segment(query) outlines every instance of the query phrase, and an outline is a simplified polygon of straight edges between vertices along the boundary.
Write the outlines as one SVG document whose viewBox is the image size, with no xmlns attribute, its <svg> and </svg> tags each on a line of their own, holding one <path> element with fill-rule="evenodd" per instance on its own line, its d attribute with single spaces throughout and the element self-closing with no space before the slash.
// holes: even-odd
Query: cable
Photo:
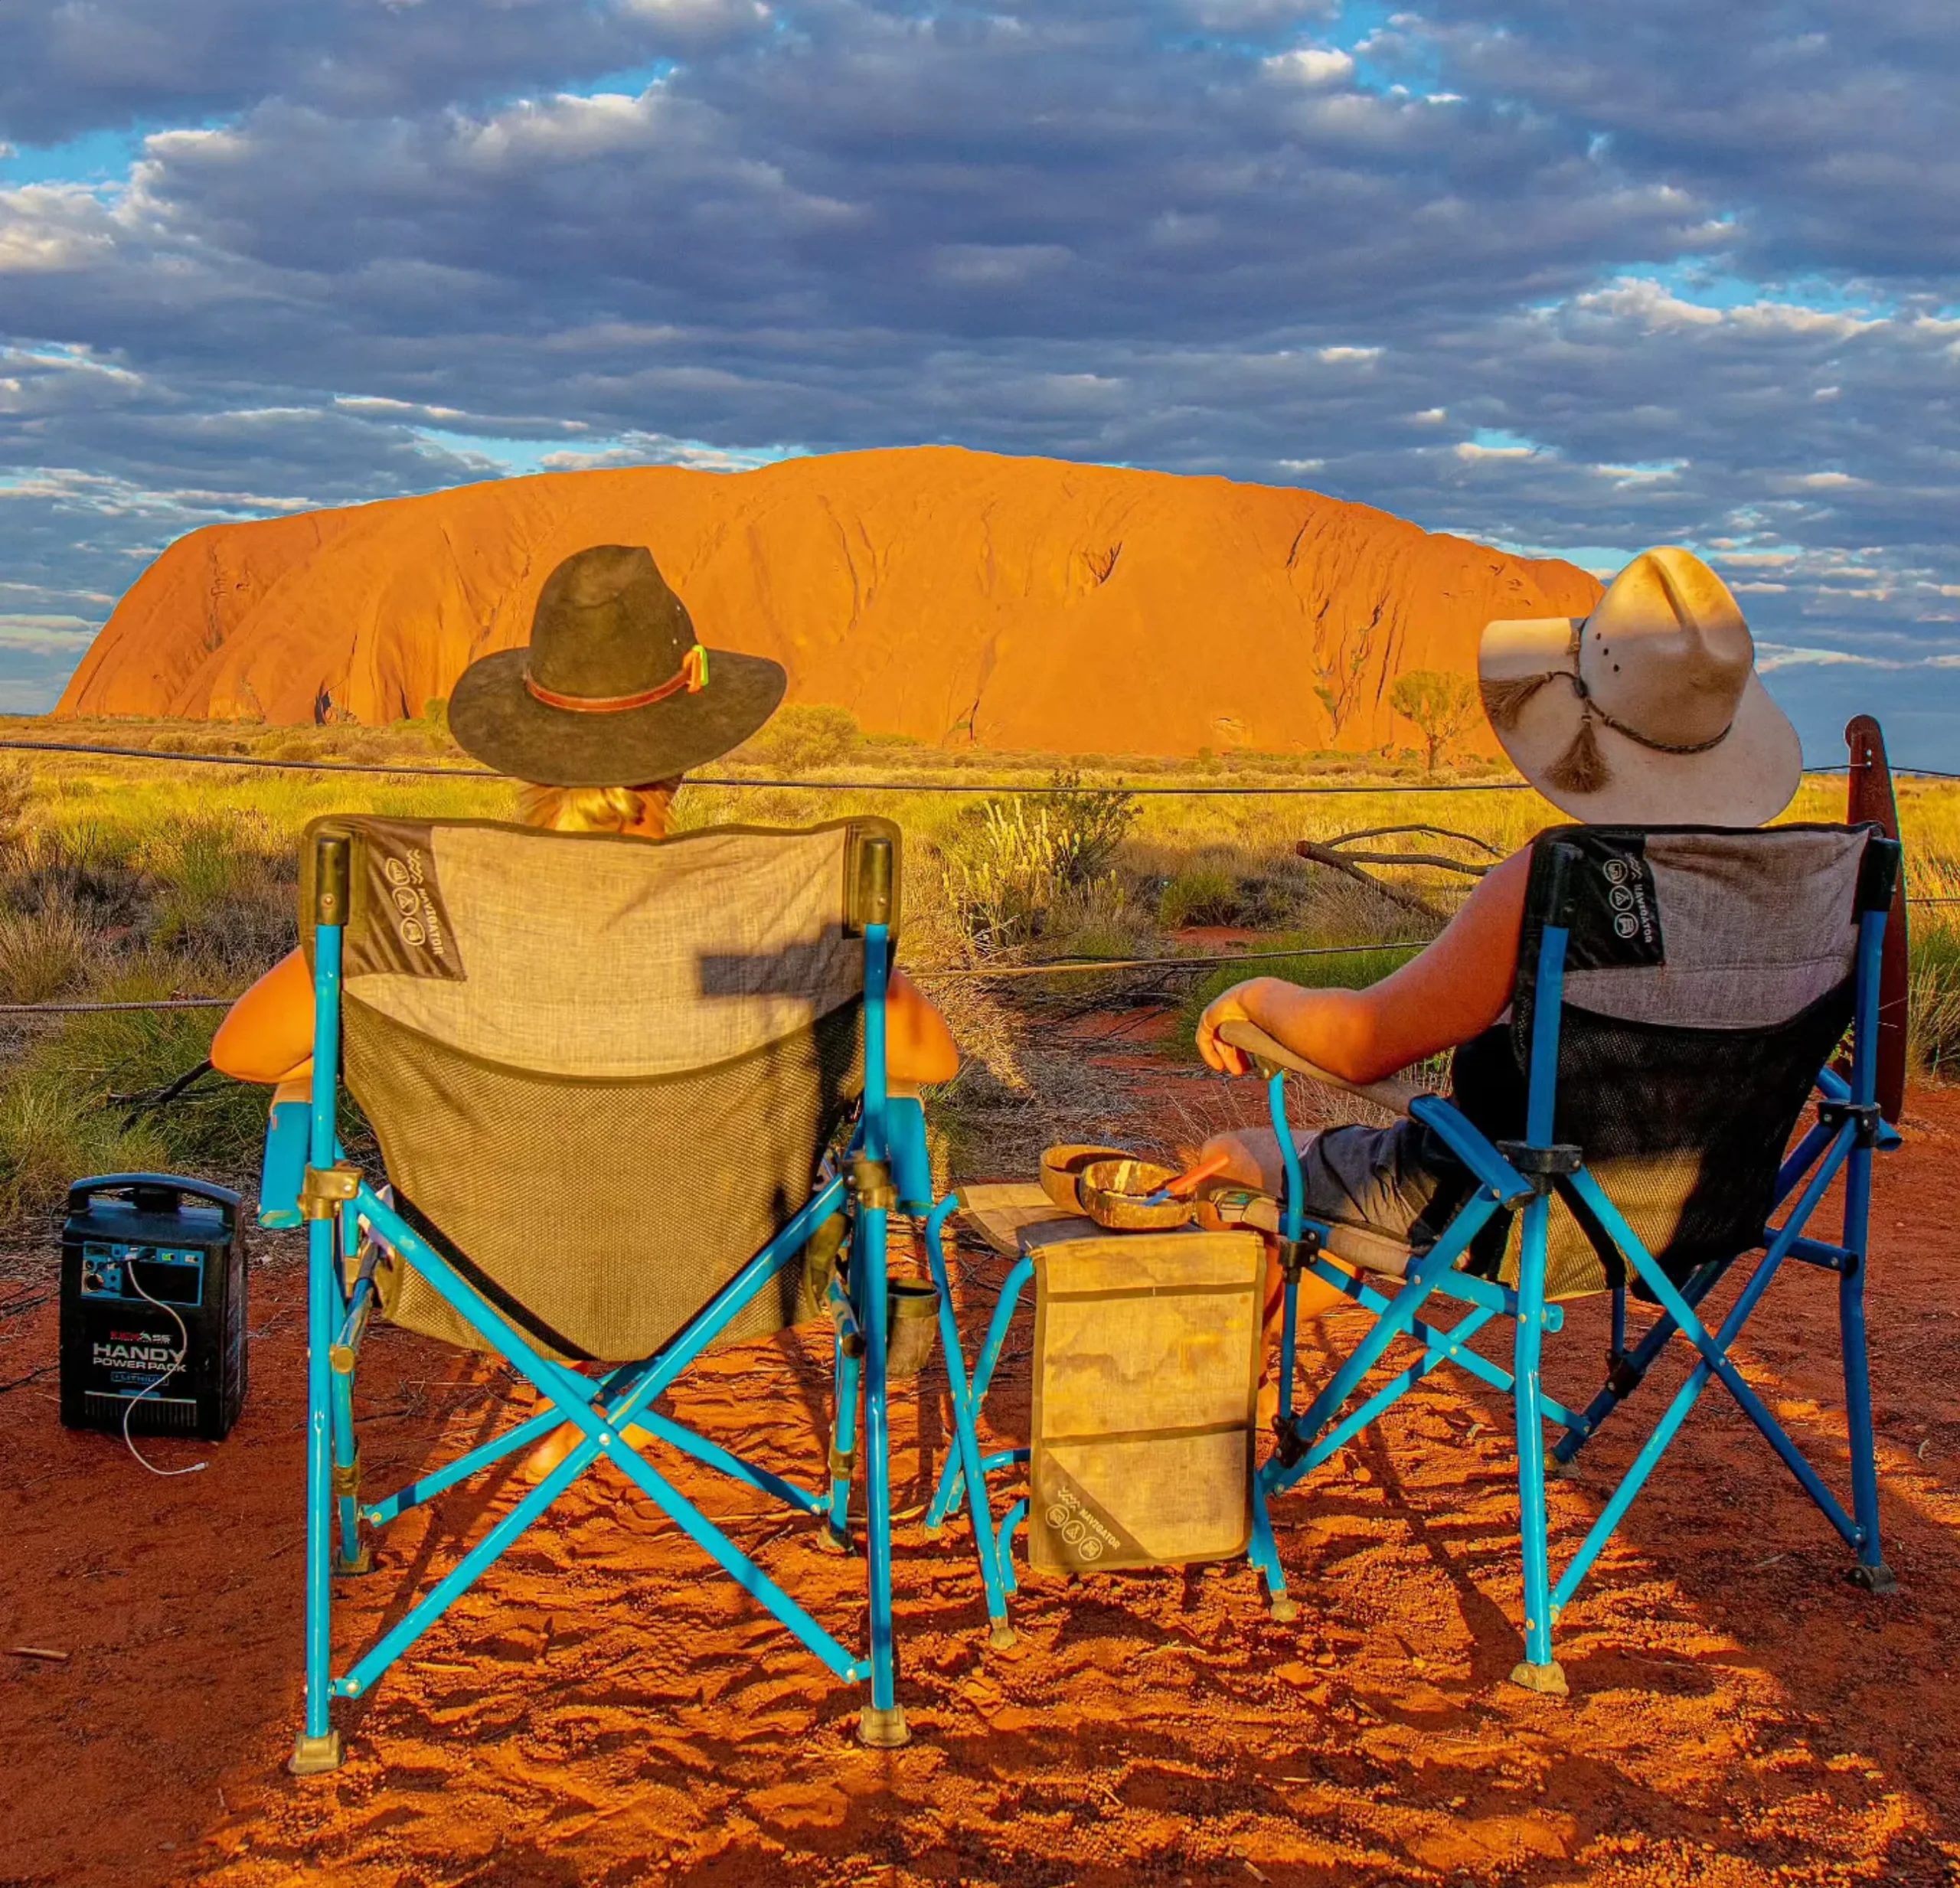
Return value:
<svg viewBox="0 0 1960 1888">
<path fill-rule="evenodd" d="M 1174 970 L 1283 959 L 1364 954 L 1382 951 L 1424 949 L 1428 940 L 1394 940 L 1372 944 L 1266 950 L 1210 955 L 1104 960 L 1067 960 L 1043 964 L 995 966 L 954 966 L 939 968 L 908 968 L 907 975 L 920 978 L 960 977 L 985 978 L 1091 973 L 1132 969 Z"/>
<path fill-rule="evenodd" d="M 155 1468 L 136 1447 L 130 1434 L 129 1423 L 136 1404 L 156 1392 L 183 1368 L 188 1351 L 188 1328 L 175 1305 L 155 1298 L 143 1288 L 132 1259 L 123 1259 L 124 1278 L 141 1298 L 155 1308 L 168 1311 L 177 1327 L 181 1343 L 167 1370 L 126 1403 L 122 1424 L 122 1440 L 136 1460 L 153 1475 L 167 1478 L 203 1471 L 209 1466 L 208 1462 L 200 1462 L 183 1468 L 166 1470 Z"/>
<path fill-rule="evenodd" d="M 11 1004 L 0 1005 L 0 1016 L 44 1014 L 80 1014 L 220 1008 L 229 1008 L 237 998 L 232 997 L 201 997 L 142 1001 Z"/>
<path fill-rule="evenodd" d="M 1053 795 L 1106 792 L 1161 796 L 1351 795 L 1530 791 L 1527 783 L 1518 781 L 1375 786 L 1174 786 L 1099 783 L 1079 786 L 934 782 L 906 783 L 892 780 L 832 780 L 689 776 L 688 785 L 737 789 L 783 789 L 807 791 Z M 408 764 L 398 765 L 188 753 L 84 744 L 0 740 L 0 750 L 56 753 L 240 768 L 436 778 L 508 783 L 510 777 L 488 769 Z"/>
</svg>

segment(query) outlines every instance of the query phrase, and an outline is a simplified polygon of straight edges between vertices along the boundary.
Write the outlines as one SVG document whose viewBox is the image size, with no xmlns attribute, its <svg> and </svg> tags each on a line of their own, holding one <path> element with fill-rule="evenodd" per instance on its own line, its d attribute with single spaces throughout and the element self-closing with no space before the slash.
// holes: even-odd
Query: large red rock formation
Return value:
<svg viewBox="0 0 1960 1888">
<path fill-rule="evenodd" d="M 1415 738 L 1387 704 L 1392 678 L 1411 668 L 1471 668 L 1478 631 L 1493 616 L 1584 613 L 1600 586 L 1570 563 L 1518 557 L 1306 491 L 936 448 L 834 455 L 730 475 L 671 468 L 572 472 L 510 479 L 348 509 L 201 529 L 169 546 L 126 596 L 74 675 L 57 713 L 377 722 L 420 714 L 476 655 L 522 642 L 543 578 L 568 553 L 594 542 L 645 543 L 689 607 L 704 641 L 782 661 L 795 700 L 844 704 L 869 729 L 991 746 L 1089 752 L 1364 748 Z"/>
</svg>

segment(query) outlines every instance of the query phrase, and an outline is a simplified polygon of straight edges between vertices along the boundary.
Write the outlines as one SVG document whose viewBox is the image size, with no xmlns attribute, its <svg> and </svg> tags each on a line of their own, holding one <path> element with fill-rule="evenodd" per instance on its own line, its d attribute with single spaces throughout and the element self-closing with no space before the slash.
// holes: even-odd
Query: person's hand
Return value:
<svg viewBox="0 0 1960 1888">
<path fill-rule="evenodd" d="M 1227 1023 L 1254 1021 L 1245 1005 L 1244 998 L 1257 979 L 1236 985 L 1214 999 L 1203 1012 L 1196 1030 L 1196 1042 L 1200 1055 L 1210 1066 L 1228 1076 L 1243 1076 L 1251 1067 L 1250 1058 L 1242 1050 L 1219 1039 L 1218 1033 Z"/>
</svg>

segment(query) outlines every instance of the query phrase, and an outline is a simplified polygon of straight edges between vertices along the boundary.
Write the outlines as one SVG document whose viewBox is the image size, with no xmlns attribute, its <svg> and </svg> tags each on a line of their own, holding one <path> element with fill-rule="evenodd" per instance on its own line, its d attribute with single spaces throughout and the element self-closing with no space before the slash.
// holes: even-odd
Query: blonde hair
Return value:
<svg viewBox="0 0 1960 1888">
<path fill-rule="evenodd" d="M 631 786 L 563 786 L 520 783 L 518 792 L 518 816 L 521 823 L 541 829 L 564 832 L 623 832 L 635 828 L 652 828 L 664 837 L 671 818 L 672 802 L 681 783 L 677 779 Z"/>
</svg>

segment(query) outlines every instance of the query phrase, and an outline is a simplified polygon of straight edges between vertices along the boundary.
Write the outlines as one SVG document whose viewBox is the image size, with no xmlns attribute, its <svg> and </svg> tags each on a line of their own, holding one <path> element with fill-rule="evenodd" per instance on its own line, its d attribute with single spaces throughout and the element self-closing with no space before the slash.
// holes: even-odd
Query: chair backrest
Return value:
<svg viewBox="0 0 1960 1888">
<path fill-rule="evenodd" d="M 1795 824 L 1766 828 L 1568 827 L 1537 839 L 1510 1021 L 1458 1053 L 1459 1103 L 1488 1134 L 1523 1136 L 1543 936 L 1562 916 L 1568 934 L 1559 1019 L 1554 1138 L 1579 1146 L 1589 1168 L 1664 1269 L 1678 1280 L 1701 1264 L 1730 1260 L 1759 1241 L 1772 1205 L 1777 1168 L 1816 1076 L 1853 1020 L 1860 917 L 1889 903 L 1898 852 L 1871 828 Z M 1553 1207 L 1548 1291 L 1564 1296 L 1619 1282 L 1620 1267 L 1602 1230 L 1581 1223 L 1562 1200 Z M 1566 850 L 1566 907 L 1555 912 L 1555 847 Z M 1514 1276 L 1514 1236 L 1503 1270 Z"/>
<path fill-rule="evenodd" d="M 857 818 L 797 832 L 737 828 L 701 830 L 658 843 L 609 835 L 560 835 L 493 822 L 333 817 L 309 826 L 302 858 L 302 936 L 311 959 L 315 835 L 341 832 L 351 840 L 350 913 L 342 941 L 345 1079 L 374 1129 L 403 1211 L 511 1322 L 560 1356 L 623 1362 L 649 1354 L 682 1327 L 808 1198 L 820 1156 L 861 1089 L 864 947 L 858 917 L 861 860 L 871 838 L 900 843 L 890 822 Z M 481 1343 L 424 1281 L 403 1267 L 384 1282 L 384 1306 L 394 1321 L 461 1344 Z M 730 1326 L 724 1342 L 779 1328 L 798 1315 L 795 1267 Z"/>
<path fill-rule="evenodd" d="M 1266 1253 L 1261 1237 L 1248 1231 L 1106 1233 L 1084 1219 L 1031 1226 L 1022 1241 L 1034 1263 L 1037 1292 L 1032 1373 L 1029 1526 L 1030 1563 L 1081 1570 L 1187 1563 L 1238 1556 L 1250 1537 L 1254 1407 L 1262 1359 Z"/>
</svg>

